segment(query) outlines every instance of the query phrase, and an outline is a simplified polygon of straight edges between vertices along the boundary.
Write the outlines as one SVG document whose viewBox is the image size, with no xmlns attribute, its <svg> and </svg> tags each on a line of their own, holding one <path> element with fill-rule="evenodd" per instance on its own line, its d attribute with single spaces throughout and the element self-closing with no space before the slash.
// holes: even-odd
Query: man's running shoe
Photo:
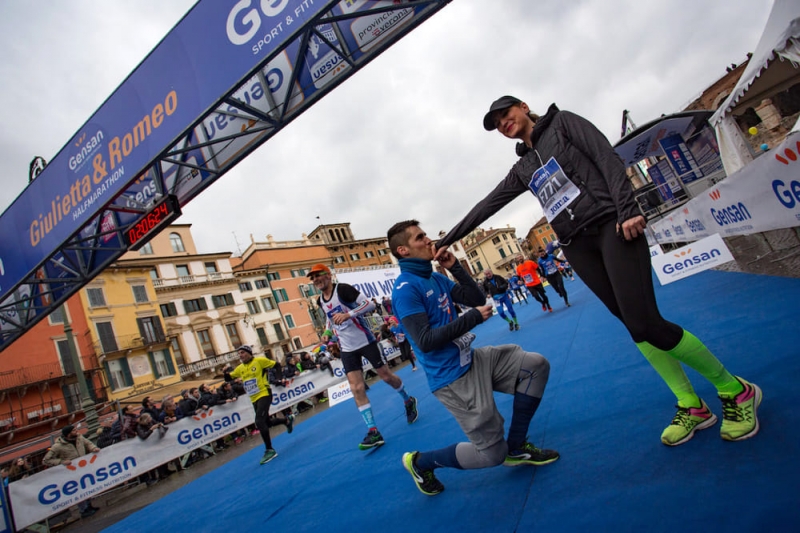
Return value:
<svg viewBox="0 0 800 533">
<path fill-rule="evenodd" d="M 548 309 L 546 305 L 544 303 L 542 306 L 542 310 L 545 312 L 547 312 Z"/>
<path fill-rule="evenodd" d="M 548 305 L 548 310 L 551 314 L 553 311 L 552 307 L 549 307 Z"/>
<path fill-rule="evenodd" d="M 509 452 L 504 462 L 504 466 L 510 466 L 531 465 L 540 466 L 549 464 L 555 462 L 560 456 L 557 451 L 545 449 L 540 449 L 526 441 L 517 449 Z"/>
<path fill-rule="evenodd" d="M 265 453 L 260 461 L 260 464 L 263 465 L 274 459 L 278 455 L 276 451 L 273 449 L 268 449 Z"/>
<path fill-rule="evenodd" d="M 432 496 L 441 493 L 444 489 L 444 487 L 435 476 L 433 470 L 420 470 L 416 465 L 416 458 L 420 452 L 408 452 L 403 454 L 402 459 L 403 466 L 411 475 L 418 489 L 425 495 Z"/>
<path fill-rule="evenodd" d="M 286 427 L 287 433 L 291 434 L 293 431 L 293 424 L 295 416 L 291 414 L 286 417 Z"/>
<path fill-rule="evenodd" d="M 677 406 L 678 410 L 669 426 L 662 432 L 661 439 L 662 443 L 669 446 L 676 446 L 684 443 L 691 439 L 696 431 L 708 428 L 714 425 L 718 418 L 711 412 L 706 403 L 701 400 L 701 406 L 698 408 L 688 408 Z"/>
<path fill-rule="evenodd" d="M 367 434 L 363 440 L 359 445 L 359 450 L 366 450 L 383 445 L 385 442 L 382 436 L 379 431 L 375 428 L 369 430 Z"/>
<path fill-rule="evenodd" d="M 521 329 L 520 328 L 519 324 L 517 323 L 514 324 L 514 329 L 517 330 Z"/>
<path fill-rule="evenodd" d="M 408 424 L 412 424 L 418 419 L 417 400 L 415 397 L 411 396 L 408 401 L 405 402 L 405 411 L 407 419 Z"/>
<path fill-rule="evenodd" d="M 514 331 L 514 326 L 513 322 L 509 322 L 509 331 Z"/>
<path fill-rule="evenodd" d="M 748 382 L 741 378 L 735 377 L 743 385 L 744 389 L 741 393 L 729 397 L 721 395 L 719 396 L 722 403 L 722 423 L 720 432 L 722 440 L 737 441 L 747 439 L 756 435 L 759 430 L 759 424 L 757 416 L 757 411 L 762 399 L 762 390 L 756 385 Z"/>
</svg>

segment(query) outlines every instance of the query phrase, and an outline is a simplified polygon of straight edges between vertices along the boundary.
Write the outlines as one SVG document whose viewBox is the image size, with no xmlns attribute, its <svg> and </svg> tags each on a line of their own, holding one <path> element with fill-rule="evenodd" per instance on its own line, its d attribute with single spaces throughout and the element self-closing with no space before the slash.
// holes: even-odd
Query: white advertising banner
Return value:
<svg viewBox="0 0 800 533">
<path fill-rule="evenodd" d="M 375 298 L 379 303 L 382 296 L 383 297 L 391 298 L 392 291 L 396 278 L 400 275 L 400 271 L 399 267 L 390 267 L 382 269 L 357 271 L 344 273 L 335 272 L 337 281 L 351 285 L 358 289 L 367 299 Z"/>
<path fill-rule="evenodd" d="M 650 225 L 657 243 L 690 242 L 718 233 L 723 237 L 751 234 L 771 230 L 798 226 L 800 222 L 800 131 L 789 134 L 781 145 L 762 155 L 749 164 L 691 200 L 668 216 Z"/>
<path fill-rule="evenodd" d="M 718 233 L 711 236 L 670 252 L 659 254 L 651 257 L 651 264 L 661 284 L 664 285 L 728 262 L 734 259 L 722 238 Z"/>
<path fill-rule="evenodd" d="M 352 392 L 348 382 L 344 381 L 329 388 L 328 393 L 329 405 L 334 406 L 347 400 L 353 398 Z"/>
</svg>

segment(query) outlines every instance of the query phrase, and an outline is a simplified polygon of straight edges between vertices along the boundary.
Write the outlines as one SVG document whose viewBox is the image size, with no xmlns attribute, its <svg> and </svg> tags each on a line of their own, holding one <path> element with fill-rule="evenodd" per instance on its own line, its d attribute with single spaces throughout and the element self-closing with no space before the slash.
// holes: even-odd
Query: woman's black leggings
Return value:
<svg viewBox="0 0 800 533">
<path fill-rule="evenodd" d="M 663 318 L 658 309 L 654 291 L 649 248 L 645 237 L 641 236 L 629 242 L 617 234 L 615 221 L 609 221 L 598 226 L 585 229 L 567 245 L 562 244 L 562 249 L 575 271 L 584 282 L 615 316 L 621 320 L 635 342 L 648 342 L 657 348 L 665 351 L 675 348 L 683 337 L 683 328 Z"/>
</svg>

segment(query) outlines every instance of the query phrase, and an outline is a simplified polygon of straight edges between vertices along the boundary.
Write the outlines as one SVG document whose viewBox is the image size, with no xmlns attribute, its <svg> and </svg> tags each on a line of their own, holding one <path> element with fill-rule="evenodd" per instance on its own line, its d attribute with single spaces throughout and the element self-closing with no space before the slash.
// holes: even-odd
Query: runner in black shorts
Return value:
<svg viewBox="0 0 800 533">
<path fill-rule="evenodd" d="M 418 419 L 417 400 L 406 393 L 402 380 L 387 367 L 381 356 L 376 339 L 364 317 L 376 307 L 354 287 L 348 284 L 332 282 L 330 269 L 321 263 L 313 266 L 308 275 L 314 285 L 321 293 L 317 303 L 327 317 L 327 329 L 324 335 L 331 337 L 335 334 L 338 338 L 345 372 L 357 406 L 368 429 L 368 433 L 358 447 L 363 450 L 379 446 L 385 442 L 376 425 L 365 386 L 362 358 L 366 358 L 380 378 L 395 389 L 404 400 L 406 417 L 409 425 Z"/>
</svg>

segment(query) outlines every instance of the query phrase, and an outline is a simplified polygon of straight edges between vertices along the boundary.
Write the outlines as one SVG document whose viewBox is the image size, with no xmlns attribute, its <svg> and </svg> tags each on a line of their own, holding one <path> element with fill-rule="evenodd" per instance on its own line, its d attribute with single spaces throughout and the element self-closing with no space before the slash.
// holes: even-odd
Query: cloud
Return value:
<svg viewBox="0 0 800 533">
<path fill-rule="evenodd" d="M 200 251 L 236 251 L 234 236 L 245 247 L 251 235 L 262 241 L 269 233 L 279 240 L 296 240 L 320 223 L 350 222 L 357 238 L 380 237 L 395 221 L 418 217 L 430 235 L 450 228 L 503 177 L 516 159 L 513 142 L 482 130 L 481 119 L 491 101 L 503 94 L 516 94 L 540 112 L 552 102 L 589 118 L 613 141 L 619 138 L 622 111 L 627 108 L 638 124 L 680 109 L 754 48 L 771 8 L 769 0 L 653 3 L 619 0 L 585 0 L 574 2 L 511 0 L 500 2 L 455 0 L 329 94 L 185 207 L 180 223 L 191 223 Z M 0 206 L 6 208 L 26 186 L 28 164 L 35 154 L 50 160 L 193 4 L 189 1 L 118 3 L 85 1 L 59 2 L 10 0 L 0 3 L 0 41 L 5 52 L 0 71 L 4 101 L 0 146 L 4 170 Z M 485 227 L 512 225 L 521 237 L 542 214 L 533 196 L 524 194 L 488 221 Z"/>
</svg>

